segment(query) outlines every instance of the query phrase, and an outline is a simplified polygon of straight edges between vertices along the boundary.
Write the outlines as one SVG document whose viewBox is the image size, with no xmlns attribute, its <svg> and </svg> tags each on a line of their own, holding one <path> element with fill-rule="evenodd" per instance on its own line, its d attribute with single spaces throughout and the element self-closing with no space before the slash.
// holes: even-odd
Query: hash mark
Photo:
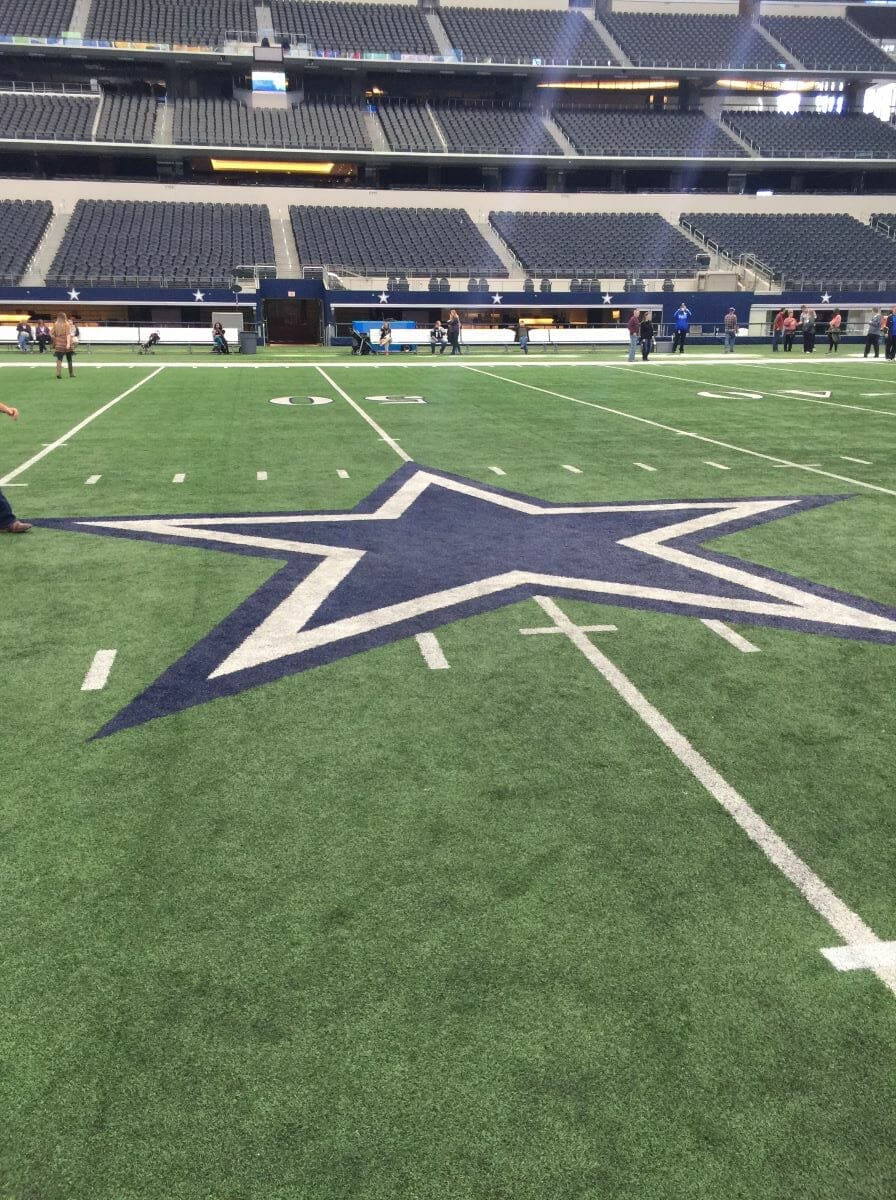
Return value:
<svg viewBox="0 0 896 1200">
<path fill-rule="evenodd" d="M 107 684 L 110 673 L 117 654 L 117 650 L 101 650 L 96 653 L 81 687 L 81 691 L 96 691 L 103 690 Z"/>
</svg>

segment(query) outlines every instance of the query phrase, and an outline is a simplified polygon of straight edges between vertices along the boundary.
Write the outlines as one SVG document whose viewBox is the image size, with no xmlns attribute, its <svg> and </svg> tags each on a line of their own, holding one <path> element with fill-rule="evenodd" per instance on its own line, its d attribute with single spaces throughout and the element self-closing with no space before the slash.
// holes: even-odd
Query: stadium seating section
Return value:
<svg viewBox="0 0 896 1200">
<path fill-rule="evenodd" d="M 762 156 L 828 157 L 863 157 L 896 158 L 896 128 L 873 116 L 862 114 L 843 115 L 810 113 L 794 115 L 730 111 L 723 114 L 723 120 L 756 147 Z"/>
<path fill-rule="evenodd" d="M 299 0 L 274 0 L 270 5 L 274 27 L 279 35 L 288 37 L 293 43 L 305 43 L 313 50 L 335 52 L 351 57 L 364 51 L 418 54 L 438 54 L 438 48 L 423 14 L 416 9 L 396 4 L 323 2 L 303 2 Z"/>
<path fill-rule="evenodd" d="M 682 224 L 710 240 L 734 260 L 745 254 L 752 254 L 780 276 L 785 288 L 832 289 L 844 290 L 853 287 L 875 287 L 878 281 L 896 280 L 896 243 L 846 215 L 783 215 L 688 213 L 681 216 Z"/>
<path fill-rule="evenodd" d="M 236 101 L 206 99 L 181 101 L 175 104 L 174 139 L 177 144 L 231 146 L 280 146 L 313 149 L 337 148 L 351 150 L 371 150 L 371 143 L 365 126 L 363 109 L 342 104 L 309 102 L 283 109 L 254 109 Z"/>
<path fill-rule="evenodd" d="M 862 4 L 848 6 L 846 13 L 849 22 L 856 25 L 870 38 L 891 41 L 896 40 L 896 10 L 891 6 Z"/>
<path fill-rule="evenodd" d="M 555 155 L 563 153 L 536 113 L 506 109 L 473 109 L 453 107 L 442 107 L 433 110 L 450 151 L 458 153 L 494 153 L 514 155 Z"/>
<path fill-rule="evenodd" d="M 254 39 L 256 32 L 255 5 L 249 0 L 205 0 L 199 3 L 184 3 L 180 0 L 92 0 L 86 36 L 92 39 L 206 46 L 215 46 L 224 43 L 226 34 L 241 33 Z"/>
<path fill-rule="evenodd" d="M 384 104 L 379 107 L 378 116 L 391 149 L 400 152 L 441 152 L 445 149 L 439 137 L 431 116 L 425 105 L 397 103 L 399 104 Z"/>
<path fill-rule="evenodd" d="M 0 0 L 0 35 L 21 36 L 57 37 L 63 32 L 71 28 L 70 22 L 75 0 Z"/>
<path fill-rule="evenodd" d="M 489 221 L 526 269 L 534 273 L 547 275 L 582 274 L 619 278 L 638 275 L 655 277 L 694 270 L 696 246 L 659 215 L 633 213 L 579 214 L 492 212 Z"/>
<path fill-rule="evenodd" d="M 149 143 L 153 141 L 157 105 L 153 98 L 144 96 L 118 95 L 110 94 L 104 96 L 100 110 L 100 115 L 95 134 L 95 141 Z"/>
<path fill-rule="evenodd" d="M 531 10 L 454 8 L 441 8 L 439 15 L 453 48 L 461 51 L 465 59 L 519 62 L 611 64 L 616 62 L 612 52 L 581 13 L 548 12 Z"/>
<path fill-rule="evenodd" d="M 506 277 L 507 269 L 477 229 L 467 213 L 459 209 L 385 209 L 365 207 L 326 207 L 290 206 L 290 213 L 301 265 L 305 267 L 328 267 L 370 274 L 428 275 Z"/>
<path fill-rule="evenodd" d="M 273 264 L 275 260 L 269 212 L 266 206 L 254 205 L 79 200 L 47 277 L 47 285 L 77 285 L 137 278 L 147 281 L 164 281 L 194 285 L 227 285 L 234 267 L 252 264 Z"/>
<path fill-rule="evenodd" d="M 90 139 L 92 126 L 98 110 L 99 97 L 93 98 L 52 95 L 0 93 L 0 137 L 9 139 L 22 138 L 81 141 Z"/>
<path fill-rule="evenodd" d="M 664 113 L 633 111 L 591 111 L 559 110 L 554 113 L 555 120 L 579 153 L 589 155 L 690 156 L 698 157 L 715 156 L 733 157 L 746 154 L 744 150 L 715 123 L 700 113 Z"/>
<path fill-rule="evenodd" d="M 705 15 L 682 13 L 671 15 L 656 13 L 613 13 L 601 11 L 601 21 L 634 65 L 679 67 L 775 69 L 781 65 L 781 53 L 754 28 L 748 18 L 729 15 Z"/>
<path fill-rule="evenodd" d="M 764 17 L 760 18 L 763 26 L 805 67 L 820 69 L 852 69 L 893 72 L 896 68 L 894 62 L 860 32 L 840 17 Z"/>
<path fill-rule="evenodd" d="M 48 201 L 20 201 L 2 200 L 0 204 L 0 280 L 9 283 L 18 283 L 35 252 L 53 215 L 52 204 Z"/>
</svg>

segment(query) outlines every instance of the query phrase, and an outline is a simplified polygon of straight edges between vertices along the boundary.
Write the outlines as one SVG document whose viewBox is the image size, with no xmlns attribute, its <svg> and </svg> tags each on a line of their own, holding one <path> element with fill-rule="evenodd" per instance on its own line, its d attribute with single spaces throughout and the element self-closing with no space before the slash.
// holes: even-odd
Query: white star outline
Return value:
<svg viewBox="0 0 896 1200">
<path fill-rule="evenodd" d="M 206 678 L 215 680 L 481 598 L 524 586 L 589 593 L 607 603 L 624 596 L 675 605 L 782 618 L 831 626 L 896 633 L 896 621 L 807 591 L 786 582 L 757 575 L 738 565 L 705 558 L 668 543 L 730 522 L 797 505 L 801 498 L 687 502 L 683 501 L 549 507 L 504 493 L 484 490 L 472 483 L 432 474 L 421 467 L 372 513 L 311 513 L 214 518 L 198 517 L 122 520 L 78 521 L 76 527 L 148 534 L 163 537 L 311 555 L 322 560 Z M 734 584 L 757 594 L 756 600 L 601 580 L 575 578 L 514 570 L 305 629 L 315 613 L 368 552 L 358 549 L 238 533 L 239 526 L 337 524 L 400 519 L 428 487 L 440 487 L 528 515 L 555 516 L 628 512 L 675 512 L 705 510 L 704 514 L 676 521 L 651 531 L 620 539 L 617 544 L 675 565 Z"/>
</svg>

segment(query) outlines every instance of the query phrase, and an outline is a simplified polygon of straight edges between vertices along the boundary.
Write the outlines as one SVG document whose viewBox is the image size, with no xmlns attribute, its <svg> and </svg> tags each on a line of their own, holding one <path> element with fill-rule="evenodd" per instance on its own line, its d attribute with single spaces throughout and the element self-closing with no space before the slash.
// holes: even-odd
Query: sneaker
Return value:
<svg viewBox="0 0 896 1200">
<path fill-rule="evenodd" d="M 0 529 L 0 533 L 15 534 L 21 534 L 25 533 L 31 529 L 32 525 L 26 522 L 15 520 L 10 524 Z"/>
</svg>

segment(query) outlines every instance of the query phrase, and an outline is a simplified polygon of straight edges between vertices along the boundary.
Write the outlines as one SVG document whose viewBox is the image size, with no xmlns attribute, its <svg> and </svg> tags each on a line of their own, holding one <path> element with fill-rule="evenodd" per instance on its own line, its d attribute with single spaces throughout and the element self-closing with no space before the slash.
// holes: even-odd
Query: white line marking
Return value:
<svg viewBox="0 0 896 1200">
<path fill-rule="evenodd" d="M 798 464 L 786 463 L 778 463 L 774 464 L 776 468 L 789 467 L 796 467 L 799 469 L 808 469 L 822 467 L 821 463 Z"/>
<path fill-rule="evenodd" d="M 417 635 L 416 640 L 427 666 L 433 670 L 440 670 L 449 669 L 449 664 L 434 633 L 429 632 Z"/>
<path fill-rule="evenodd" d="M 780 397 L 788 399 L 796 399 L 803 402 L 839 408 L 847 410 L 867 412 L 892 417 L 896 416 L 896 412 L 860 406 L 813 397 L 809 394 L 805 394 L 794 391 L 781 391 L 777 392 L 764 392 L 765 397 Z M 752 363 L 750 365 L 784 374 L 805 374 L 800 369 L 781 368 L 768 363 Z M 823 372 L 813 371 L 812 375 L 819 375 Z"/>
<path fill-rule="evenodd" d="M 523 388 L 572 402 L 682 436 L 686 436 L 701 442 L 731 450 L 764 460 L 803 470 L 808 470 L 816 474 L 887 495 L 896 496 L 896 491 L 849 477 L 799 464 L 672 426 L 607 406 L 543 388 L 517 380 L 511 379 L 465 364 L 463 369 Z M 625 369 L 614 365 L 611 369 Z"/>
<path fill-rule="evenodd" d="M 877 969 L 896 968 L 896 941 L 864 944 L 856 944 L 822 950 L 821 952 L 838 971 L 849 971 L 865 969 Z"/>
<path fill-rule="evenodd" d="M 873 465 L 873 462 L 859 458 L 848 456 L 840 456 L 841 460 L 863 465 Z"/>
<path fill-rule="evenodd" d="M 701 623 L 737 649 L 744 653 L 760 652 L 760 648 L 750 642 L 721 621 L 710 619 L 703 619 Z"/>
<path fill-rule="evenodd" d="M 863 393 L 861 394 L 863 398 L 879 398 L 891 396 L 896 395 L 896 392 L 889 392 L 885 393 Z"/>
<path fill-rule="evenodd" d="M 704 460 L 704 465 L 708 465 L 717 469 L 724 470 L 731 470 L 730 466 L 725 465 L 709 460 Z"/>
<path fill-rule="evenodd" d="M 395 440 L 391 438 L 381 426 L 366 412 L 338 385 L 332 380 L 320 366 L 315 368 L 322 376 L 379 435 L 382 441 L 387 443 L 403 461 L 408 462 L 412 461 L 410 456 L 404 452 Z"/>
<path fill-rule="evenodd" d="M 575 625 L 551 598 L 536 595 L 535 600 L 632 710 L 656 735 L 694 777 L 733 819 L 769 860 L 801 893 L 810 906 L 849 944 L 880 943 L 880 939 L 869 926 L 836 895 L 783 840 L 748 803 L 635 686 Z M 883 966 L 871 968 L 888 989 L 896 996 L 896 967 Z"/>
<path fill-rule="evenodd" d="M 117 650 L 100 650 L 96 654 L 81 686 L 81 691 L 98 691 L 105 688 L 114 662 L 117 654 Z"/>
<path fill-rule="evenodd" d="M 265 471 L 258 471 L 256 475 L 256 481 L 263 482 L 268 480 L 268 473 Z"/>
<path fill-rule="evenodd" d="M 500 468 L 496 466 L 490 466 L 488 469 L 496 475 L 499 476 L 505 476 L 506 472 Z"/>
<path fill-rule="evenodd" d="M 30 485 L 26 483 L 13 483 L 5 485 L 8 487 L 27 487 Z"/>
<path fill-rule="evenodd" d="M 186 476 L 184 473 L 178 473 L 173 476 L 172 483 L 176 484 L 180 484 L 184 483 Z"/>
<path fill-rule="evenodd" d="M 94 485 L 98 483 L 102 477 L 101 475 L 97 474 L 89 477 L 85 480 L 85 485 Z"/>
<path fill-rule="evenodd" d="M 565 630 L 555 625 L 550 627 L 523 628 L 519 631 L 522 635 L 565 634 Z M 578 627 L 581 633 L 616 632 L 618 627 L 613 625 L 592 625 Z"/>
<path fill-rule="evenodd" d="M 349 472 L 343 469 L 338 469 L 337 474 L 338 478 L 343 479 L 349 479 Z"/>
<path fill-rule="evenodd" d="M 646 471 L 652 472 L 656 472 L 657 468 L 647 464 L 639 462 L 635 462 L 632 464 Z"/>
<path fill-rule="evenodd" d="M 92 422 L 122 400 L 126 398 L 159 374 L 166 366 L 162 366 L 97 410 L 55 441 L 46 446 L 39 452 L 0 480 L 0 486 L 6 485 L 57 448 L 65 445 L 68 439 L 74 436 Z"/>
<path fill-rule="evenodd" d="M 60 443 L 56 444 L 52 443 L 44 443 L 42 444 L 45 448 L 47 447 L 51 447 L 55 445 L 61 448 L 67 445 L 67 443 Z"/>
<path fill-rule="evenodd" d="M 571 473 L 579 475 L 583 473 L 582 470 L 572 465 L 566 464 L 562 464 L 562 468 L 567 471 Z"/>
</svg>

